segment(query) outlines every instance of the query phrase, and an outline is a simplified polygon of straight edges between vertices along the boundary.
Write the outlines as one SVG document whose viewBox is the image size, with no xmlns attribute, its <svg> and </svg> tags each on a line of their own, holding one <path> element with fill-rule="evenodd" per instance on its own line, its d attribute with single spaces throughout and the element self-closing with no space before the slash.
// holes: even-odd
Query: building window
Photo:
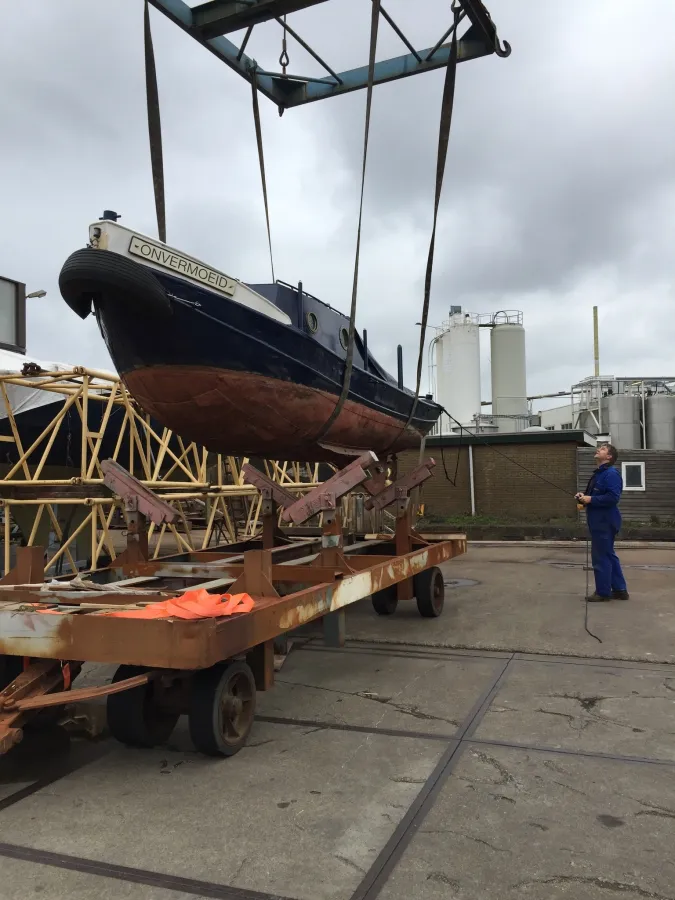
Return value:
<svg viewBox="0 0 675 900">
<path fill-rule="evenodd" d="M 564 430 L 572 430 L 573 426 L 574 425 L 570 422 L 568 423 L 564 423 L 561 425 L 561 429 Z"/>
<path fill-rule="evenodd" d="M 622 462 L 622 475 L 625 491 L 645 491 L 645 462 Z"/>
<path fill-rule="evenodd" d="M 545 426 L 546 430 L 551 431 L 555 430 L 554 429 L 554 426 Z"/>
<path fill-rule="evenodd" d="M 24 284 L 0 277 L 0 347 L 12 351 L 25 353 L 25 289 Z"/>
</svg>

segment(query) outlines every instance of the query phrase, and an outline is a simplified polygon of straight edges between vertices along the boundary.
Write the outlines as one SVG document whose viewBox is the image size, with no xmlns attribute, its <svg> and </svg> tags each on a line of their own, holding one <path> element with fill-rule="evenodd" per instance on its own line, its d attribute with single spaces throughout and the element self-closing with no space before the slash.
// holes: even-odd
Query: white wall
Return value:
<svg viewBox="0 0 675 900">
<path fill-rule="evenodd" d="M 574 417 L 578 409 L 578 404 L 575 404 L 573 409 L 571 404 L 540 411 L 541 421 L 541 426 L 550 429 L 557 430 L 561 430 L 563 425 L 567 425 L 569 428 L 573 427 Z"/>
</svg>

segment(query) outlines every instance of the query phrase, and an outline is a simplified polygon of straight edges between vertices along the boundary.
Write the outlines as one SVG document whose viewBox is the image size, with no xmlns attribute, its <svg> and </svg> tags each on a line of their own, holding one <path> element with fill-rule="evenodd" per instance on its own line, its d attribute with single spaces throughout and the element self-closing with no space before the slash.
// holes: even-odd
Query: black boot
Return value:
<svg viewBox="0 0 675 900">
<path fill-rule="evenodd" d="M 594 593 L 586 597 L 586 600 L 590 602 L 607 602 L 612 600 L 612 596 L 607 596 L 599 595 L 596 591 Z"/>
<path fill-rule="evenodd" d="M 625 600 L 629 600 L 629 594 L 627 590 L 613 590 L 612 593 L 612 599 Z"/>
</svg>

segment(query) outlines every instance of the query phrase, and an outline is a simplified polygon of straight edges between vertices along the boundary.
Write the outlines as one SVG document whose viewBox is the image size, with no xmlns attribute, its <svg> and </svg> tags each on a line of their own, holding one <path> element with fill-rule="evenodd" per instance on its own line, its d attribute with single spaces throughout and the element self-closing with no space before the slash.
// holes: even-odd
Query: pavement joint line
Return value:
<svg viewBox="0 0 675 900">
<path fill-rule="evenodd" d="M 510 654 L 504 654 L 499 657 L 463 654 L 441 653 L 426 653 L 414 651 L 405 651 L 397 649 L 389 652 L 385 649 L 337 648 L 326 648 L 326 652 L 337 653 L 343 652 L 353 655 L 360 655 L 383 656 L 397 658 L 418 659 L 424 661 L 445 661 L 452 662 L 464 660 L 472 662 L 488 659 L 508 659 Z M 323 648 L 313 647 L 302 647 L 302 651 L 317 653 L 323 652 Z"/>
<path fill-rule="evenodd" d="M 550 665 L 593 665 L 619 671 L 628 670 L 656 671 L 671 668 L 669 663 L 632 664 L 629 660 L 607 660 L 600 657 L 555 658 L 548 654 L 513 652 L 507 656 L 497 656 L 498 651 L 488 651 L 470 656 L 466 653 L 444 654 L 445 648 L 438 648 L 439 652 L 423 655 L 423 659 L 454 661 L 465 658 L 497 659 L 505 662 L 475 703 L 457 732 L 451 736 L 391 729 L 265 716 L 255 717 L 263 722 L 379 734 L 387 736 L 447 742 L 446 750 L 385 846 L 352 896 L 351 900 L 372 900 L 378 895 L 435 802 L 445 782 L 451 775 L 465 750 L 472 745 L 500 747 L 511 749 L 646 765 L 675 766 L 675 760 L 615 754 L 477 738 L 473 737 L 513 665 L 522 662 L 539 662 Z M 102 877 L 152 886 L 218 900 L 294 900 L 284 895 L 258 892 L 146 870 L 0 842 L 0 856 Z M 67 765 L 48 776 L 41 778 L 0 801 L 0 811 L 105 756 L 112 747 L 97 745 L 95 752 L 87 754 L 74 765 Z M 388 646 L 395 647 L 399 655 L 416 658 L 405 646 L 383 642 L 381 647 L 372 647 L 374 653 L 386 652 Z M 334 648 L 300 646 L 296 649 L 341 651 Z M 367 647 L 344 648 L 356 652 L 367 652 Z"/>
<path fill-rule="evenodd" d="M 469 737 L 462 740 L 463 745 L 474 745 L 500 747 L 525 751 L 566 755 L 587 758 L 638 764 L 655 765 L 671 767 L 675 767 L 675 760 L 606 753 L 600 751 L 574 750 L 567 748 L 556 748 L 551 746 L 504 741 L 493 739 L 484 739 Z"/>
<path fill-rule="evenodd" d="M 605 753 L 601 751 L 575 750 L 568 748 L 560 748 L 537 744 L 530 744 L 469 736 L 461 739 L 461 743 L 485 746 L 496 746 L 527 751 L 549 753 L 603 759 L 630 763 L 675 766 L 675 761 L 669 759 Z M 365 733 L 390 737 L 395 737 L 451 743 L 457 740 L 456 736 L 436 734 L 427 732 L 408 731 L 396 729 L 383 729 L 374 727 L 353 725 L 315 720 L 307 720 L 268 716 L 257 716 L 255 720 L 267 723 L 300 727 L 313 727 L 318 729 L 335 730 L 350 732 Z"/>
<path fill-rule="evenodd" d="M 347 652 L 377 655 L 398 656 L 405 658 L 436 659 L 451 661 L 463 659 L 508 659 L 513 656 L 515 662 L 539 662 L 551 665 L 565 665 L 596 666 L 609 668 L 658 672 L 659 668 L 675 673 L 675 663 L 664 661 L 639 661 L 616 657 L 587 657 L 572 655 L 566 657 L 562 654 L 553 654 L 514 650 L 506 651 L 481 650 L 477 647 L 475 652 L 455 652 L 460 649 L 470 651 L 473 648 L 458 648 L 430 647 L 426 645 L 412 645 L 384 642 L 376 646 L 356 647 L 348 645 L 343 648 L 334 648 L 318 645 L 298 647 L 298 650 L 317 652 L 342 653 Z M 394 652 L 387 652 L 387 647 L 392 647 Z"/>
<path fill-rule="evenodd" d="M 465 739 L 478 725 L 487 711 L 508 672 L 513 659 L 513 653 L 496 672 L 467 715 L 454 737 L 450 740 L 447 748 L 417 796 L 349 900 L 372 900 L 379 894 L 435 802 L 443 786 L 452 773 L 468 744 Z"/>
<path fill-rule="evenodd" d="M 492 650 L 484 648 L 462 647 L 417 643 L 406 641 L 375 640 L 371 639 L 351 638 L 347 640 L 345 647 L 340 648 L 328 647 L 322 643 L 322 639 L 318 636 L 313 638 L 297 649 L 307 650 L 325 650 L 333 652 L 340 652 L 348 650 L 365 652 L 369 650 L 376 651 L 385 651 L 389 648 L 393 648 L 402 652 L 427 652 L 432 654 L 443 653 L 452 654 L 458 657 L 475 657 L 497 659 L 508 659 L 514 651 L 510 650 Z"/>
<path fill-rule="evenodd" d="M 113 749 L 110 745 L 98 743 L 94 745 L 86 747 L 80 759 L 76 760 L 71 759 L 63 764 L 58 766 L 50 773 L 42 776 L 23 788 L 0 800 L 0 812 L 27 798 L 33 794 L 78 771 L 88 765 L 101 759 Z"/>
<path fill-rule="evenodd" d="M 17 860 L 35 863 L 90 875 L 110 878 L 130 883 L 141 884 L 215 900 L 294 900 L 283 895 L 246 890 L 210 882 L 170 875 L 150 870 L 129 867 L 111 863 L 6 843 L 0 843 L 0 856 Z"/>
<path fill-rule="evenodd" d="M 388 737 L 408 738 L 422 740 L 440 741 L 446 743 L 454 739 L 453 734 L 440 734 L 400 729 L 381 728 L 370 726 L 351 725 L 346 723 L 333 723 L 324 721 L 299 719 L 261 715 L 256 717 L 256 721 L 272 724 L 286 725 L 300 727 L 309 727 L 320 729 L 370 734 Z"/>
<path fill-rule="evenodd" d="M 614 658 L 591 657 L 587 658 L 581 657 L 557 658 L 543 654 L 524 653 L 520 652 L 515 654 L 514 662 L 537 663 L 548 665 L 562 665 L 592 666 L 617 671 L 646 671 L 646 672 L 675 674 L 675 665 L 671 663 L 657 662 L 652 663 L 648 662 L 641 663 L 633 661 Z"/>
</svg>

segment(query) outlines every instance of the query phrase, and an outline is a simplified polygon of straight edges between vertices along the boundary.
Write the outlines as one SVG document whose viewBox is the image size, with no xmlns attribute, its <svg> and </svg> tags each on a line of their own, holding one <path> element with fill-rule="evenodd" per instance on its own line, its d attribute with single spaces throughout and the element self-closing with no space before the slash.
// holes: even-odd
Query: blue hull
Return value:
<svg viewBox="0 0 675 900">
<path fill-rule="evenodd" d="M 344 409 L 325 438 L 318 442 L 317 436 L 336 405 L 344 375 L 347 318 L 310 295 L 283 284 L 250 285 L 290 317 L 289 325 L 184 279 L 152 269 L 169 302 L 166 314 L 158 315 L 150 303 L 132 302 L 116 286 L 104 282 L 89 291 L 101 330 L 113 361 L 132 394 L 146 411 L 185 438 L 201 442 L 214 451 L 265 457 L 313 460 L 333 458 L 335 448 L 357 453 L 367 449 L 383 454 L 417 446 L 439 418 L 440 406 L 421 397 L 413 421 L 405 426 L 415 397 L 380 367 L 357 335 L 350 392 Z M 89 251 L 93 263 L 100 253 Z M 125 258 L 124 265 L 141 267 Z M 68 300 L 68 285 L 60 285 Z"/>
</svg>

